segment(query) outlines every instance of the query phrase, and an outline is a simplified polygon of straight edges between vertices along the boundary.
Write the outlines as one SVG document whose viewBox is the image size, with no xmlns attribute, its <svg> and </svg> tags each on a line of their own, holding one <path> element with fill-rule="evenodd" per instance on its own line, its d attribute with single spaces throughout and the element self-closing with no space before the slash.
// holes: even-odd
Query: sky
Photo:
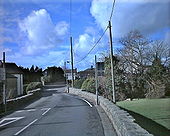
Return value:
<svg viewBox="0 0 170 136">
<path fill-rule="evenodd" d="M 94 50 L 82 61 L 81 61 L 100 37 L 109 23 L 108 22 L 111 13 L 113 0 L 0 0 L 0 59 L 2 59 L 2 52 L 6 52 L 6 61 L 15 63 L 24 67 L 31 67 L 31 65 L 35 65 L 44 69 L 50 66 L 59 66 L 63 67 L 65 61 L 70 61 L 70 36 L 74 37 L 73 38 L 74 62 L 74 67 L 82 70 L 91 67 L 94 63 L 94 54 L 101 58 L 101 54 L 109 52 L 109 43 L 108 30 Z M 161 40 L 170 45 L 170 0 L 116 0 L 112 18 L 112 29 L 114 50 L 121 48 L 118 42 L 120 38 L 124 36 L 129 32 L 133 30 L 138 30 L 145 36 L 154 40 Z M 67 62 L 67 68 L 70 68 L 70 64 Z M 71 4 L 71 11 L 70 8 L 70 2 Z"/>
</svg>

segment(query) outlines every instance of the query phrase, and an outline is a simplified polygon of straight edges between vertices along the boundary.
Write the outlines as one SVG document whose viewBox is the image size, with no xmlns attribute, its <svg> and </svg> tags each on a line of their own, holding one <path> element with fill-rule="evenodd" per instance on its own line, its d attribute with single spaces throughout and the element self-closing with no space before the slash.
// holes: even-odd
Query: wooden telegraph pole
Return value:
<svg viewBox="0 0 170 136">
<path fill-rule="evenodd" d="M 114 62 L 113 57 L 113 47 L 112 38 L 112 34 L 111 23 L 109 20 L 109 29 L 110 43 L 110 54 L 111 64 L 111 68 L 112 80 L 112 84 L 113 98 L 113 103 L 116 103 L 115 96 L 115 88 L 114 75 L 114 64 L 113 60 Z"/>
<path fill-rule="evenodd" d="M 72 37 L 70 37 L 71 51 L 71 68 L 72 82 L 72 89 L 74 86 L 74 81 L 73 68 L 73 49 L 72 45 L 73 47 L 72 42 Z"/>
<path fill-rule="evenodd" d="M 3 101 L 5 113 L 6 111 L 6 75 L 5 62 L 5 52 L 3 52 L 3 67 L 4 71 L 2 72 L 4 72 L 4 76 L 3 87 Z"/>
<path fill-rule="evenodd" d="M 67 91 L 69 94 L 69 86 L 67 78 L 66 69 L 67 71 L 66 63 L 68 62 L 64 62 L 64 67 L 65 71 L 64 69 L 66 82 L 67 87 Z"/>
</svg>

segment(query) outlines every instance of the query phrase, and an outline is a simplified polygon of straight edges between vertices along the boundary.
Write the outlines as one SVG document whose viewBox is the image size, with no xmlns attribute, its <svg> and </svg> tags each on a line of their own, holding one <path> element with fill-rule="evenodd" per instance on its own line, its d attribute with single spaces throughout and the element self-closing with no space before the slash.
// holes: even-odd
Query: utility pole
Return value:
<svg viewBox="0 0 170 136">
<path fill-rule="evenodd" d="M 5 62 L 5 52 L 3 52 L 3 63 L 4 75 L 3 88 L 3 99 L 4 109 L 6 113 L 6 75 Z"/>
<path fill-rule="evenodd" d="M 67 89 L 68 94 L 69 92 L 69 87 L 67 78 L 66 71 L 66 63 L 68 62 L 64 62 L 64 67 L 65 71 L 64 69 L 65 75 L 66 83 Z"/>
<path fill-rule="evenodd" d="M 72 37 L 70 37 L 71 51 L 71 68 L 72 82 L 72 89 L 74 86 L 74 81 L 73 68 L 73 49 L 72 45 L 73 47 L 72 42 Z"/>
<path fill-rule="evenodd" d="M 112 84 L 113 98 L 113 103 L 116 103 L 115 96 L 115 88 L 114 75 L 114 64 L 113 60 L 114 62 L 113 57 L 113 47 L 112 38 L 112 34 L 111 23 L 109 20 L 109 29 L 110 43 L 110 54 L 111 64 L 111 68 L 112 80 Z"/>
<path fill-rule="evenodd" d="M 96 88 L 96 105 L 98 105 L 99 104 L 98 99 L 98 72 L 97 59 L 96 54 L 95 56 L 95 74 Z"/>
</svg>

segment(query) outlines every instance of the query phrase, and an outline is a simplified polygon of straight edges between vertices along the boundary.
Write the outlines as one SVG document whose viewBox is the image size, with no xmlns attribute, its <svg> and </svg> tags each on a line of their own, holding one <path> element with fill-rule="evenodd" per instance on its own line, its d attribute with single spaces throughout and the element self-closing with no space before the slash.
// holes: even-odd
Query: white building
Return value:
<svg viewBox="0 0 170 136">
<path fill-rule="evenodd" d="M 65 71 L 65 75 L 67 80 L 72 80 L 72 76 L 71 69 L 66 69 Z M 73 69 L 73 75 L 74 81 L 76 79 L 77 75 L 77 68 L 75 69 Z"/>
</svg>

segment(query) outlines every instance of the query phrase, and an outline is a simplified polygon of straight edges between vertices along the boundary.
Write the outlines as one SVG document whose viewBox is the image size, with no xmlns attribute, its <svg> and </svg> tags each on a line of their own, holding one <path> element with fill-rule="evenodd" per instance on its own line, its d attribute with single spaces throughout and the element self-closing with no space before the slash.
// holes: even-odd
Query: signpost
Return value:
<svg viewBox="0 0 170 136">
<path fill-rule="evenodd" d="M 98 94 L 98 85 L 99 87 L 98 82 L 98 76 L 104 76 L 104 62 L 97 62 L 97 58 L 95 54 L 95 80 L 96 84 L 95 82 L 96 86 L 96 104 L 99 105 Z"/>
<path fill-rule="evenodd" d="M 5 52 L 3 52 L 3 65 L 1 61 L 0 74 L 0 82 L 4 83 L 3 84 L 3 105 L 4 103 L 5 113 L 6 111 L 6 77 L 5 64 Z"/>
<path fill-rule="evenodd" d="M 98 73 L 97 60 L 97 59 L 95 54 L 95 74 L 96 88 L 96 104 L 98 105 L 99 104 L 98 101 Z"/>
<path fill-rule="evenodd" d="M 6 81 L 5 80 L 6 77 L 5 74 L 6 76 L 5 72 L 5 68 L 0 68 L 0 82 Z"/>
</svg>

